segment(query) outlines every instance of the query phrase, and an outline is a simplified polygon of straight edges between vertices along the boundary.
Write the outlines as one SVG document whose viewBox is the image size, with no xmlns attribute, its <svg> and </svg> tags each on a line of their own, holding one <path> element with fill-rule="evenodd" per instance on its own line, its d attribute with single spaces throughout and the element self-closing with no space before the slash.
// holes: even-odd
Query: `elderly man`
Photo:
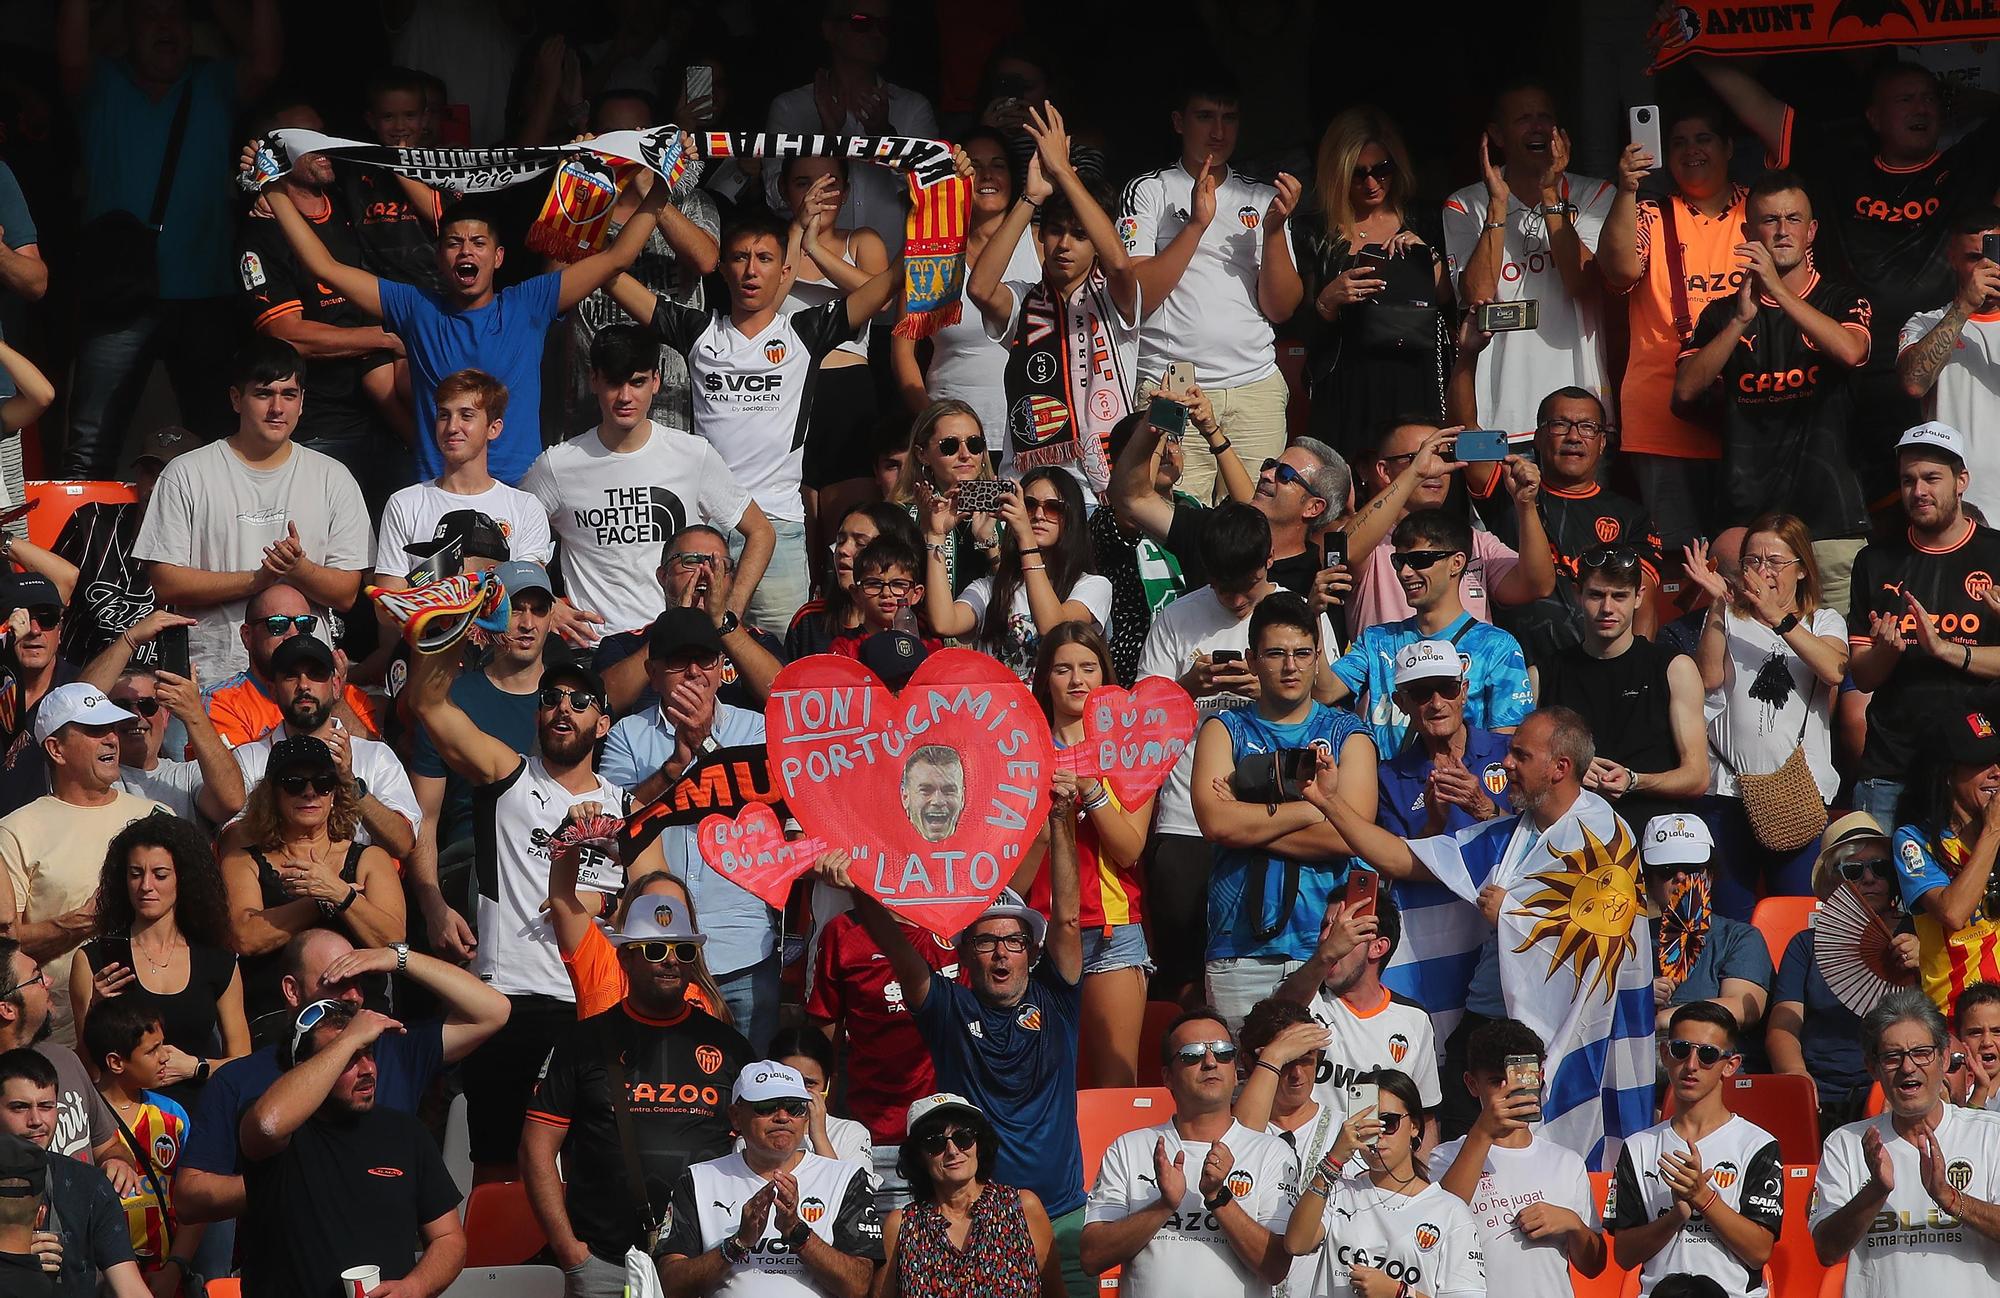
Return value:
<svg viewBox="0 0 2000 1298">
<path fill-rule="evenodd" d="M 180 819 L 194 820 L 198 791 L 205 785 L 215 786 L 211 802 L 227 817 L 239 813 L 247 791 L 229 749 L 203 705 L 198 678 L 131 664 L 139 649 L 172 628 L 191 625 L 194 620 L 156 609 L 113 640 L 86 668 L 81 679 L 104 690 L 111 701 L 134 715 L 120 730 L 120 787 L 126 792 L 158 801 Z M 161 751 L 171 720 L 180 720 L 186 732 L 191 760 L 162 759 Z"/>
<path fill-rule="evenodd" d="M 808 1152 L 803 1146 L 814 1099 L 799 1072 L 768 1059 L 746 1065 L 732 1089 L 731 1122 L 744 1139 L 743 1149 L 688 1167 L 675 1188 L 669 1233 L 659 1243 L 661 1281 L 671 1293 L 694 1295 L 763 1291 L 761 1286 L 784 1276 L 787 1292 L 802 1291 L 834 1298 L 861 1298 L 885 1253 L 868 1174 L 857 1164 Z"/>
<path fill-rule="evenodd" d="M 1408 839 L 1460 830 L 1504 814 L 1508 736 L 1467 722 L 1468 687 L 1459 650 L 1446 640 L 1425 638 L 1403 646 L 1395 656 L 1393 706 L 1405 718 L 1413 740 L 1378 765 L 1378 823 Z"/>
<path fill-rule="evenodd" d="M 1825 1141 L 1809 1218 L 1815 1250 L 1824 1265 L 1847 1260 L 1846 1298 L 1890 1298 L 1899 1294 L 1980 1292 L 2000 1270 L 2000 1124 L 1947 1103 L 1940 1089 L 1949 1064 L 1950 1042 L 1943 1016 L 1919 990 L 1902 990 L 1889 994 L 1863 1019 L 1862 1038 L 1869 1069 L 1887 1098 L 1885 1113 L 1837 1129 Z"/>
<path fill-rule="evenodd" d="M 463 1268 L 467 1244 L 456 1208 L 461 1198 L 439 1151 L 415 1115 L 379 1104 L 375 1044 L 385 1034 L 403 1031 L 398 1021 L 343 1001 L 315 1001 L 298 1012 L 287 1053 L 291 1065 L 242 1118 L 239 1131 L 250 1193 L 238 1238 L 245 1298 L 292 1298 L 327 1291 L 327 1278 L 358 1266 L 373 1266 L 384 1283 L 366 1290 L 380 1298 L 419 1298 L 444 1292 Z M 423 1241 L 413 1260 L 412 1240 Z"/>
<path fill-rule="evenodd" d="M 938 975 L 888 909 L 850 879 L 846 852 L 827 853 L 817 863 L 822 880 L 852 892 L 855 917 L 887 957 L 935 1065 L 937 1088 L 969 1098 L 993 1123 L 1001 1141 L 993 1179 L 1038 1193 L 1050 1214 L 1066 1285 L 1072 1294 L 1089 1291 L 1079 1258 L 1084 1194 L 1075 1087 L 1083 967 L 1074 784 L 1064 779 L 1053 788 L 1048 822 L 1051 913 L 1046 919 L 1011 889 L 1005 890 L 956 940 L 966 984 Z"/>
<path fill-rule="evenodd" d="M 42 963 L 51 982 L 54 1034 L 67 1044 L 75 1039 L 68 994 L 71 951 L 92 933 L 96 919 L 92 902 L 107 847 L 114 836 L 133 820 L 165 808 L 119 789 L 119 726 L 135 718 L 94 686 L 75 681 L 52 690 L 41 702 L 33 730 L 48 762 L 51 792 L 0 819 L 0 859 L 6 878 L 0 889 L 0 935 L 12 936 L 32 958 Z"/>
<path fill-rule="evenodd" d="M 566 1298 L 622 1298 L 625 1287 L 624 1259 L 629 1248 L 649 1245 L 671 1211 L 675 1229 L 685 1228 L 669 1197 L 692 1164 L 725 1157 L 731 1149 L 731 1108 L 722 1097 L 750 1067 L 748 1044 L 740 1034 L 685 1001 L 689 978 L 704 939 L 676 899 L 653 895 L 633 904 L 622 932 L 612 935 L 628 985 L 622 1004 L 584 1020 L 561 1038 L 545 1064 L 521 1133 L 519 1163 L 533 1211 L 566 1275 Z"/>
</svg>

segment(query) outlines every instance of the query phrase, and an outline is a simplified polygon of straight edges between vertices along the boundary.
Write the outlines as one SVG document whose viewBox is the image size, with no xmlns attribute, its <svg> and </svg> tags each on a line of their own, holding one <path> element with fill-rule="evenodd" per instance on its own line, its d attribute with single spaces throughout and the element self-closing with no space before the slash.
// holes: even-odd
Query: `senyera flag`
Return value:
<svg viewBox="0 0 2000 1298">
<path fill-rule="evenodd" d="M 1784 0 L 1780 2 L 1688 4 L 1677 5 L 1653 27 L 1652 38 L 1657 52 L 1653 66 L 1656 71 L 1691 55 L 1746 56 L 2000 39 L 2000 9 L 1988 0 Z"/>
</svg>

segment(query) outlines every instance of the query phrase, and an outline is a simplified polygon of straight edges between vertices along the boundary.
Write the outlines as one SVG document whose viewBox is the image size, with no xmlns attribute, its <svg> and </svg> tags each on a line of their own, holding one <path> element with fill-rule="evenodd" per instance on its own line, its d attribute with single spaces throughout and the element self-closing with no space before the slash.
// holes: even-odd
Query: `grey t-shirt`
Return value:
<svg viewBox="0 0 2000 1298">
<path fill-rule="evenodd" d="M 598 331 L 611 324 L 633 322 L 606 290 L 601 289 L 587 297 L 572 311 L 568 368 L 570 416 L 566 422 L 568 435 L 577 435 L 599 424 L 599 414 L 589 383 L 589 348 Z M 653 293 L 698 309 L 705 305 L 701 274 L 680 262 L 657 226 L 628 273 Z M 688 369 L 682 353 L 664 344 L 660 350 L 661 385 L 653 400 L 649 416 L 655 423 L 684 432 L 693 432 Z M 676 205 L 689 221 L 712 237 L 720 238 L 720 213 L 712 197 L 698 187 Z M 618 236 L 623 223 L 613 222 L 606 229 L 606 243 Z"/>
<path fill-rule="evenodd" d="M 44 1041 L 32 1047 L 52 1063 L 57 1074 L 58 1124 L 50 1145 L 52 1152 L 73 1158 L 85 1164 L 93 1163 L 93 1149 L 111 1139 L 116 1129 L 112 1113 L 100 1094 L 91 1083 L 80 1059 L 72 1049 L 51 1041 Z"/>
<path fill-rule="evenodd" d="M 273 469 L 251 469 L 224 439 L 177 457 L 160 476 L 133 548 L 134 558 L 224 573 L 254 571 L 261 566 L 266 549 L 296 527 L 306 558 L 325 567 L 353 571 L 367 570 L 372 557 L 370 518 L 355 479 L 343 465 L 318 451 L 294 444 L 284 462 Z M 242 669 L 244 653 L 239 635 L 246 604 L 241 600 L 187 611 L 199 621 L 190 631 L 190 659 L 204 682 L 217 682 Z M 332 631 L 337 610 L 316 609 Z"/>
</svg>

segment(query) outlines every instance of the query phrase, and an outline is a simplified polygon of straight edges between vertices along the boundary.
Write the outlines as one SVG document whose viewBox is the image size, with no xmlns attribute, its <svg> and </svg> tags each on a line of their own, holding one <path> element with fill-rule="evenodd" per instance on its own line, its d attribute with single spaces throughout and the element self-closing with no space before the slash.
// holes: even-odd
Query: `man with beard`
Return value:
<svg viewBox="0 0 2000 1298">
<path fill-rule="evenodd" d="M 925 745 L 913 751 L 905 767 L 901 782 L 902 807 L 912 826 L 926 842 L 944 842 L 955 831 L 965 803 L 965 784 L 962 760 L 956 751 L 944 745 Z"/>
<path fill-rule="evenodd" d="M 519 1136 L 520 1168 L 533 1211 L 565 1276 L 566 1298 L 623 1298 L 627 1249 L 646 1245 L 671 1214 L 676 1232 L 691 1226 L 670 1205 L 690 1165 L 725 1156 L 731 1149 L 730 1097 L 752 1054 L 743 1036 L 686 1001 L 687 977 L 706 938 L 695 930 L 686 909 L 671 898 L 655 896 L 636 901 L 621 932 L 611 935 L 628 985 L 623 1003 L 575 1024 L 549 1057 Z"/>
<path fill-rule="evenodd" d="M 622 814 L 628 803 L 622 790 L 595 770 L 593 752 L 611 725 L 602 678 L 580 661 L 551 662 L 541 673 L 535 722 L 536 754 L 529 756 L 482 729 L 449 695 L 460 669 L 454 654 L 415 655 L 405 696 L 444 765 L 473 785 L 477 947 L 471 969 L 512 1002 L 508 1026 L 474 1056 L 465 1072 L 472 1159 L 483 1179 L 510 1179 L 530 1094 L 541 1066 L 559 1035 L 576 1021 L 574 991 L 549 924 L 539 910 L 548 892 L 551 837 L 577 802 L 598 802 L 611 814 Z M 592 854 L 599 868 L 617 868 Z"/>
<path fill-rule="evenodd" d="M 290 1067 L 251 1107 L 239 1124 L 248 1199 L 238 1241 L 245 1298 L 283 1298 L 328 1292 L 329 1279 L 357 1266 L 375 1266 L 383 1283 L 366 1289 L 372 1298 L 423 1298 L 443 1292 L 463 1269 L 467 1244 L 456 1208 L 461 1197 L 434 1142 L 416 1116 L 377 1104 L 376 1042 L 385 1034 L 404 1031 L 395 1019 L 339 1001 L 314 1001 L 297 1013 L 288 1051 Z M 422 1251 L 413 1261 L 412 1240 L 422 1237 Z"/>
<path fill-rule="evenodd" d="M 121 1193 L 139 1191 L 142 1182 L 131 1164 L 112 1114 L 93 1085 L 75 1051 L 50 1040 L 53 1024 L 50 1008 L 51 981 L 35 959 L 25 953 L 13 938 L 0 937 L 0 1053 L 26 1047 L 44 1056 L 55 1069 L 57 1113 L 49 1147 L 53 1152 L 101 1166 Z"/>
<path fill-rule="evenodd" d="M 339 777 L 352 782 L 362 817 L 354 841 L 375 844 L 399 860 L 408 857 L 414 845 L 421 812 L 407 774 L 390 745 L 353 734 L 332 714 L 337 692 L 337 668 L 333 651 L 314 636 L 302 634 L 286 639 L 271 655 L 272 684 L 282 711 L 283 723 L 262 738 L 233 749 L 246 790 L 254 789 L 264 776 L 274 745 L 296 735 L 318 738 L 331 751 Z M 211 820 L 224 820 L 217 798 L 205 787 L 197 803 Z"/>
<path fill-rule="evenodd" d="M 234 748 L 263 738 L 283 722 L 283 709 L 277 701 L 271 662 L 277 647 L 294 636 L 315 636 L 327 640 L 328 632 L 304 595 L 290 584 L 279 582 L 265 588 L 247 601 L 244 621 L 238 632 L 247 667 L 206 688 L 206 706 L 220 736 Z M 374 737 L 380 733 L 371 701 L 357 685 L 345 684 L 335 711 L 355 732 Z"/>
<path fill-rule="evenodd" d="M 0 860 L 7 874 L 0 895 L 0 935 L 12 937 L 49 977 L 55 1035 L 67 1044 L 75 1040 L 68 995 L 71 951 L 95 931 L 94 896 L 108 845 L 120 830 L 137 818 L 166 808 L 120 790 L 118 726 L 134 718 L 95 687 L 78 681 L 50 691 L 38 712 L 33 732 L 49 763 L 50 793 L 0 819 Z"/>
<path fill-rule="evenodd" d="M 5 629 L 0 631 L 0 652 L 12 659 L 0 671 L 11 675 L 17 692 L 16 721 L 11 732 L 0 727 L 0 741 L 7 745 L 0 755 L 0 814 L 10 813 L 48 791 L 47 766 L 38 744 L 31 740 L 37 709 L 50 690 L 77 677 L 77 667 L 59 654 L 65 619 L 63 595 L 52 581 L 32 573 L 14 574 L 8 587 L 0 593 L 0 604 L 6 608 Z"/>
</svg>

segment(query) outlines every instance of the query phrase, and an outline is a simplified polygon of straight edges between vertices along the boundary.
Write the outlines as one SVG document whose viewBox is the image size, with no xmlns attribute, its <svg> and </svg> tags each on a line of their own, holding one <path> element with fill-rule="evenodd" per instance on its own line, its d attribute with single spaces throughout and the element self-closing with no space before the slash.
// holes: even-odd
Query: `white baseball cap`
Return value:
<svg viewBox="0 0 2000 1298">
<path fill-rule="evenodd" d="M 906 1119 L 906 1130 L 914 1130 L 925 1118 L 943 1112 L 960 1112 L 983 1124 L 986 1120 L 982 1110 L 970 1100 L 954 1093 L 937 1093 L 917 1099 L 908 1107 Z"/>
<path fill-rule="evenodd" d="M 1417 680 L 1461 677 L 1462 665 L 1458 651 L 1449 641 L 1431 639 L 1413 642 L 1398 650 L 1395 657 L 1394 686 L 1400 688 Z"/>
<path fill-rule="evenodd" d="M 35 720 L 34 733 L 37 743 L 44 741 L 63 726 L 73 722 L 93 726 L 108 726 L 136 719 L 135 714 L 115 704 L 98 687 L 82 682 L 74 682 L 53 688 L 41 701 Z"/>
<path fill-rule="evenodd" d="M 1949 456 L 1961 467 L 1966 462 L 1964 438 L 1960 431 L 1941 421 L 1931 420 L 1913 427 L 1903 433 L 1897 444 L 1898 453 L 1911 449 L 1941 452 Z"/>
<path fill-rule="evenodd" d="M 1714 853 L 1713 839 L 1705 822 L 1695 815 L 1675 813 L 1653 817 L 1646 825 L 1642 847 L 1642 856 L 1645 867 L 1689 864 L 1706 866 L 1712 861 Z"/>
<path fill-rule="evenodd" d="M 1007 887 L 975 918 L 958 935 L 957 943 L 964 943 L 972 928 L 987 920 L 1009 918 L 1020 921 L 1027 929 L 1031 945 L 1039 951 L 1045 940 L 1048 921 L 1040 912 L 1029 906 L 1019 892 Z"/>
<path fill-rule="evenodd" d="M 777 1100 L 811 1100 L 811 1094 L 802 1076 L 797 1070 L 776 1061 L 762 1060 L 745 1064 L 732 1087 L 732 1102 L 754 1103 Z"/>
<path fill-rule="evenodd" d="M 654 894 L 636 898 L 629 907 L 623 930 L 608 935 L 615 946 L 655 941 L 683 942 L 705 945 L 706 935 L 697 931 L 689 918 L 687 908 L 678 898 Z"/>
</svg>

